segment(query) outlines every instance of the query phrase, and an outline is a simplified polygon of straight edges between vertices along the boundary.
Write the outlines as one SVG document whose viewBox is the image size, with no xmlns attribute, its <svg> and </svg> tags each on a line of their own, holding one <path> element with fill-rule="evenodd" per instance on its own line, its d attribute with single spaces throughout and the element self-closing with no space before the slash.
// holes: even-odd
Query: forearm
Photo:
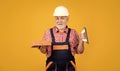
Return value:
<svg viewBox="0 0 120 71">
<path fill-rule="evenodd" d="M 78 51 L 78 54 L 82 54 L 84 51 L 84 43 L 80 38 L 78 47 L 77 51 L 78 49 L 77 53 Z"/>
</svg>

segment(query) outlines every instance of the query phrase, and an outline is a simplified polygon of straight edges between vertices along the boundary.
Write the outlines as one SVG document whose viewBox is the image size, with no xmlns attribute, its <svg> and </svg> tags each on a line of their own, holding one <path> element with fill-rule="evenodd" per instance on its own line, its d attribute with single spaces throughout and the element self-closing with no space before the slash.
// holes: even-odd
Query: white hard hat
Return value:
<svg viewBox="0 0 120 71">
<path fill-rule="evenodd" d="M 67 8 L 63 6 L 60 6 L 56 7 L 54 11 L 53 16 L 69 16 L 69 13 Z"/>
</svg>

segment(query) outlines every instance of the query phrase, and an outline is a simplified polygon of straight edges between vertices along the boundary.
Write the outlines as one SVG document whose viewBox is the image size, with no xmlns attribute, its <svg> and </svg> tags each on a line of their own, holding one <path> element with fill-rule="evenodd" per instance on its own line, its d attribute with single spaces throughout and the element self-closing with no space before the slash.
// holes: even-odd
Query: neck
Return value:
<svg viewBox="0 0 120 71">
<path fill-rule="evenodd" d="M 59 29 L 60 32 L 64 32 L 65 28 L 61 29 Z"/>
</svg>

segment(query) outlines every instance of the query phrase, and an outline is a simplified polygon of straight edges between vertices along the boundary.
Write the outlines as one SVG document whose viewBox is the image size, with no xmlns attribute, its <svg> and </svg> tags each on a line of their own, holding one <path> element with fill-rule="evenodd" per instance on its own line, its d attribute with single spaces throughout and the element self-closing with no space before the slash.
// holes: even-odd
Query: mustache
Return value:
<svg viewBox="0 0 120 71">
<path fill-rule="evenodd" d="M 57 23 L 57 25 L 63 25 L 65 23 Z"/>
<path fill-rule="evenodd" d="M 58 29 L 64 29 L 66 26 L 66 24 L 63 24 L 57 23 L 56 26 Z"/>
</svg>

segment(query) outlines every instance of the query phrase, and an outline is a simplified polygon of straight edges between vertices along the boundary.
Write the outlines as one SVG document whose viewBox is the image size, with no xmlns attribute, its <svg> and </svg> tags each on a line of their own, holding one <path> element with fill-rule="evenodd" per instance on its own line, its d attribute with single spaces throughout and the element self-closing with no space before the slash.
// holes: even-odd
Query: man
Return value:
<svg viewBox="0 0 120 71">
<path fill-rule="evenodd" d="M 77 54 L 82 54 L 84 51 L 84 41 L 81 41 L 85 38 L 84 34 L 80 34 L 79 36 L 75 30 L 68 27 L 67 24 L 67 23 L 69 19 L 69 13 L 67 8 L 63 6 L 60 6 L 56 7 L 56 8 L 53 14 L 53 15 L 55 19 L 55 25 L 57 25 L 52 28 L 48 29 L 45 33 L 43 37 L 43 41 L 51 41 L 51 46 L 43 46 L 39 47 L 40 51 L 45 54 L 46 54 L 47 58 L 46 63 L 46 71 L 76 71 L 76 68 L 74 55 Z"/>
</svg>

